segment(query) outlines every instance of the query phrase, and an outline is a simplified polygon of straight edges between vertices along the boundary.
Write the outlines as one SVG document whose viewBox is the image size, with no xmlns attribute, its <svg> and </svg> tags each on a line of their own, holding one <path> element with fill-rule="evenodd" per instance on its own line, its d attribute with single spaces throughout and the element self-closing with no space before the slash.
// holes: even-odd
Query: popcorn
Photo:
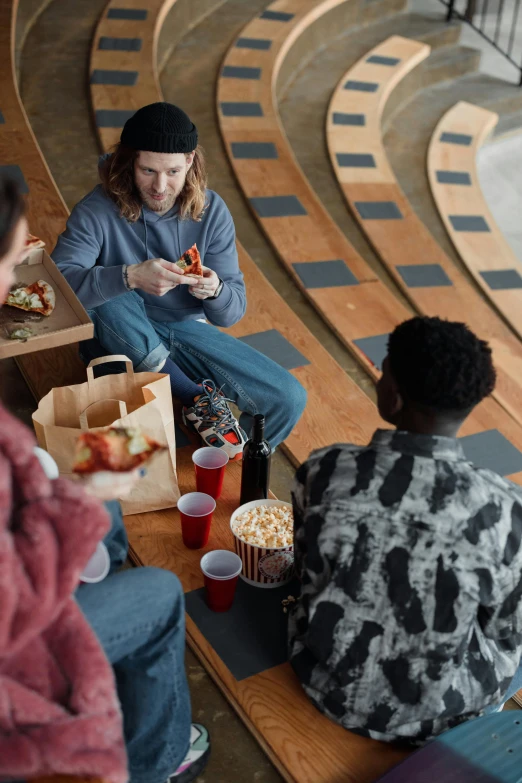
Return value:
<svg viewBox="0 0 522 783">
<path fill-rule="evenodd" d="M 249 544 L 269 549 L 273 548 L 288 547 L 293 545 L 293 513 L 290 508 L 283 506 L 270 506 L 263 505 L 253 508 L 239 515 L 234 522 L 233 531 L 237 537 Z"/>
<path fill-rule="evenodd" d="M 291 603 L 296 603 L 296 599 L 293 595 L 289 595 L 287 598 L 282 600 L 283 611 L 286 615 L 288 613 L 288 609 Z"/>
</svg>

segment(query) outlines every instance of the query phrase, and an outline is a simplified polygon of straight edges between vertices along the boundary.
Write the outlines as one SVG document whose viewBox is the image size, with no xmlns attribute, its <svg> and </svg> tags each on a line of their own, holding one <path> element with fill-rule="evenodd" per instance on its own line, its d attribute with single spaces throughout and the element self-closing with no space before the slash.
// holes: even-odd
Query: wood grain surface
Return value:
<svg viewBox="0 0 522 783">
<path fill-rule="evenodd" d="M 111 110 L 132 111 L 144 105 L 159 100 L 160 88 L 155 66 L 159 36 L 163 22 L 176 0 L 122 0 L 122 2 L 109 2 L 98 23 L 91 48 L 90 74 L 95 70 L 138 71 L 137 85 L 131 86 L 96 84 L 90 84 L 91 102 L 96 127 L 102 149 L 106 151 L 118 142 L 121 134 L 121 126 L 111 127 L 99 127 L 96 123 L 96 112 L 100 110 Z M 101 37 L 116 38 L 141 39 L 140 51 L 103 50 L 98 48 Z M 147 11 L 146 20 L 108 18 L 108 11 L 112 8 L 121 8 Z"/>
<path fill-rule="evenodd" d="M 239 715 L 260 743 L 285 780 L 294 783 L 370 783 L 392 766 L 402 760 L 407 754 L 388 745 L 363 738 L 349 732 L 322 716 L 306 697 L 289 664 L 284 664 L 238 682 L 191 619 L 187 615 L 187 635 L 191 647 Z M 212 521 L 211 533 L 208 546 L 201 550 L 188 550 L 183 545 L 178 511 L 173 509 L 126 517 L 125 521 L 136 563 L 164 568 L 177 574 L 186 592 L 204 586 L 199 564 L 202 556 L 213 549 L 233 549 L 233 538 L 230 528 L 230 516 L 239 504 L 240 464 L 229 463 L 225 476 L 224 488 Z M 178 449 L 178 478 L 182 493 L 195 491 L 195 477 L 191 459 L 192 447 Z"/>
<path fill-rule="evenodd" d="M 267 753 L 285 780 L 300 783 L 370 783 L 403 758 L 406 754 L 389 746 L 352 735 L 321 716 L 306 698 L 289 665 L 284 664 L 238 683 L 191 619 L 186 618 L 189 644 L 226 697 Z M 303 418 L 285 444 L 287 452 L 295 462 L 313 446 L 345 438 L 364 443 L 378 421 L 375 409 L 353 384 L 342 381 L 342 392 L 352 416 L 332 426 L 325 422 L 325 407 L 338 404 L 330 387 L 345 376 L 339 367 L 270 286 L 244 249 L 238 245 L 241 267 L 245 275 L 249 304 L 247 316 L 229 332 L 238 336 L 275 327 L 310 360 L 310 364 L 293 372 L 308 390 L 310 402 Z M 234 547 L 228 519 L 239 502 L 239 465 L 229 464 L 223 493 L 214 516 L 209 544 L 204 550 L 194 552 L 183 548 L 178 511 L 174 509 L 126 517 L 133 562 L 139 565 L 153 565 L 171 570 L 179 576 L 186 592 L 203 585 L 199 562 L 203 554 L 211 549 Z M 317 300 L 325 309 L 333 302 L 344 318 L 331 325 L 340 333 L 351 326 L 355 338 L 387 332 L 409 313 L 399 306 L 389 291 L 378 283 L 361 259 L 350 249 L 354 267 L 362 275 L 359 287 L 318 289 Z M 330 234 L 320 231 L 315 240 L 323 258 L 340 258 L 346 246 L 339 233 Z M 299 260 L 313 260 L 318 257 L 309 253 L 310 236 L 303 239 L 299 221 L 290 221 L 280 235 L 300 248 Z M 178 469 L 181 492 L 189 492 L 195 488 L 190 448 L 178 449 Z M 104 87 L 103 92 L 92 89 L 93 108 L 123 108 L 122 98 L 117 96 L 119 87 Z M 135 109 L 162 96 L 129 89 L 125 94 L 125 110 Z M 131 67 L 141 74 L 136 86 L 154 83 L 153 73 L 141 79 L 147 68 L 154 71 L 156 62 L 134 57 Z M 110 135 L 100 130 L 100 143 L 104 150 L 118 138 L 121 128 Z M 118 58 L 118 52 L 111 52 L 111 58 L 104 61 L 105 68 L 121 69 L 124 61 Z M 353 345 L 353 349 L 375 379 L 379 374 L 365 356 Z M 469 432 L 480 431 L 483 421 L 469 422 Z M 157 36 L 159 28 L 149 18 L 149 29 Z M 372 295 L 372 287 L 378 284 L 381 297 Z M 268 167 L 263 170 L 263 177 L 272 177 L 272 170 Z M 101 67 L 93 51 L 92 66 Z M 273 7 L 283 11 L 287 4 L 277 3 Z M 311 211 L 318 208 L 312 199 L 308 205 Z M 266 22 L 276 35 L 276 23 Z M 119 34 L 130 36 L 128 26 Z M 488 410 L 480 414 L 487 422 Z M 370 320 L 375 331 L 367 331 Z M 522 450 L 522 436 L 518 442 Z"/>
<path fill-rule="evenodd" d="M 276 328 L 310 363 L 291 371 L 308 392 L 308 403 L 303 417 L 283 445 L 285 452 L 296 466 L 304 461 L 313 449 L 341 440 L 365 444 L 381 421 L 374 405 L 315 338 L 265 278 L 243 246 L 238 243 L 239 262 L 245 278 L 248 304 L 246 316 L 237 324 L 226 331 L 236 337 L 240 337 Z M 148 5 L 147 21 L 141 22 L 107 19 L 108 8 L 119 7 L 113 2 L 108 5 L 99 23 L 93 42 L 90 69 L 103 68 L 115 71 L 130 69 L 139 72 L 139 77 L 133 87 L 91 85 L 91 99 L 94 112 L 103 109 L 118 109 L 135 110 L 149 102 L 163 100 L 156 72 L 157 64 L 154 54 L 165 13 L 164 5 L 172 7 L 171 0 L 163 4 L 156 1 Z M 136 36 L 138 30 L 143 42 L 140 52 L 102 51 L 97 50 L 99 38 L 104 35 Z M 101 149 L 106 152 L 122 132 L 120 127 L 111 135 L 98 127 L 98 136 Z M 326 289 L 325 293 L 335 297 L 337 289 Z M 124 6 L 140 8 L 138 0 L 133 0 L 134 5 Z"/>
<path fill-rule="evenodd" d="M 236 46 L 236 42 L 229 48 L 222 68 L 259 68 L 258 79 L 231 78 L 222 74 L 218 80 L 217 109 L 221 131 L 233 170 L 253 213 L 283 264 L 298 286 L 328 324 L 369 373 L 373 373 L 371 365 L 354 343 L 354 339 L 388 333 L 399 323 L 411 316 L 411 311 L 401 305 L 349 242 L 322 205 L 296 161 L 280 122 L 275 91 L 275 85 L 286 55 L 302 33 L 322 16 L 348 0 L 279 0 L 268 9 L 294 15 L 289 21 L 282 22 L 256 17 L 240 33 L 240 38 L 271 40 L 269 50 L 248 49 Z M 294 267 L 294 263 L 307 264 L 340 259 L 355 278 L 356 285 L 307 288 Z M 296 196 L 302 207 L 302 214 L 282 217 L 261 217 L 250 199 L 279 197 Z M 277 157 L 270 159 L 240 158 L 234 156 L 233 145 L 239 142 L 248 143 L 257 142 L 272 143 L 277 151 Z M 258 116 L 230 116 L 224 106 L 238 103 L 259 104 Z"/>
<path fill-rule="evenodd" d="M 0 127 L 0 165 L 15 165 L 20 167 L 29 190 L 25 200 L 30 231 L 44 241 L 49 252 L 53 249 L 58 236 L 64 229 L 68 211 L 42 155 L 22 104 L 17 86 L 14 56 L 15 30 L 18 0 L 4 0 L 0 5 L 0 105 L 5 121 Z M 54 387 L 83 381 L 85 372 L 78 356 L 77 345 L 69 344 L 62 347 L 39 351 L 17 357 L 17 363 L 34 396 L 39 399 Z"/>
<path fill-rule="evenodd" d="M 283 665 L 238 683 L 190 618 L 186 617 L 189 644 L 219 687 L 286 780 L 298 783 L 351 783 L 371 781 L 403 758 L 404 754 L 384 745 L 355 736 L 321 716 L 307 699 L 289 665 Z M 313 448 L 341 440 L 365 444 L 380 421 L 375 406 L 345 373 L 271 286 L 243 247 L 238 243 L 240 266 L 245 276 L 248 300 L 247 315 L 228 332 L 238 337 L 276 327 L 311 363 L 292 371 L 308 391 L 309 402 L 303 417 L 283 446 L 294 464 L 303 461 Z M 186 592 L 203 585 L 199 562 L 205 551 L 217 548 L 234 548 L 228 520 L 239 501 L 240 466 L 231 463 L 227 469 L 224 491 L 213 520 L 211 536 L 207 549 L 197 552 L 186 550 L 182 543 L 178 513 L 175 509 L 126 517 L 133 563 L 137 565 L 152 565 L 174 571 L 181 580 Z M 91 84 L 93 110 L 112 108 L 136 109 L 148 102 L 162 99 L 159 86 L 153 95 L 150 85 L 157 84 L 155 74 L 156 62 L 150 55 L 156 48 L 146 45 L 129 66 L 128 53 L 104 52 L 103 68 L 121 71 L 124 65 L 140 72 L 135 88 L 125 88 L 125 99 L 118 86 L 104 87 L 103 91 Z M 178 472 L 181 491 L 186 492 L 196 489 L 189 448 L 178 449 Z M 108 34 L 106 12 L 100 22 L 93 46 L 91 67 L 103 67 L 96 48 L 99 36 Z M 98 129 L 101 148 L 105 150 L 117 141 L 122 129 Z M 149 4 L 147 31 L 157 37 L 160 29 L 153 16 L 161 13 L 160 3 Z M 120 35 L 130 37 L 133 25 L 118 28 Z"/>
<path fill-rule="evenodd" d="M 518 336 L 522 338 L 522 288 L 494 289 L 488 285 L 481 273 L 509 270 L 513 270 L 522 276 L 522 264 L 497 225 L 488 206 L 480 185 L 477 168 L 477 155 L 481 147 L 494 129 L 498 121 L 498 114 L 465 102 L 459 102 L 446 112 L 435 129 L 429 147 L 427 163 L 428 176 L 434 199 L 441 218 L 456 249 L 464 263 L 493 306 L 504 318 Z M 489 227 L 490 232 L 469 232 L 455 231 L 449 216 L 471 215 L 483 217 Z M 471 186 L 438 182 L 437 171 L 450 171 L 468 174 L 471 181 Z M 471 135 L 472 140 L 470 145 L 450 144 L 441 142 L 442 133 Z"/>
<path fill-rule="evenodd" d="M 382 138 L 381 119 L 387 101 L 392 91 L 411 70 L 429 54 L 429 47 L 422 43 L 394 35 L 370 51 L 344 74 L 333 94 L 328 110 L 326 123 L 327 141 L 333 168 L 348 206 L 382 261 L 414 308 L 420 313 L 460 321 L 464 319 L 479 336 L 489 341 L 493 349 L 498 375 L 495 399 L 518 420 L 522 422 L 522 345 L 497 313 L 493 311 L 445 253 L 419 218 L 397 182 L 388 162 Z M 448 280 L 448 285 L 433 287 L 413 287 L 406 284 L 398 267 L 437 265 Z M 364 219 L 356 206 L 362 202 L 393 202 L 402 214 L 402 219 Z M 339 166 L 337 154 L 364 153 L 374 154 L 375 166 L 371 168 Z M 492 245 L 487 242 L 488 234 L 460 234 L 469 247 L 487 246 L 482 259 L 491 258 Z M 361 113 L 365 115 L 365 126 L 350 126 L 335 124 L 332 118 L 339 113 Z M 477 188 L 438 185 L 439 192 L 459 194 L 465 202 Z M 373 93 L 344 89 L 348 81 L 372 83 L 379 86 Z M 495 292 L 506 302 L 521 301 L 519 291 Z M 396 58 L 397 64 L 392 67 L 368 61 L 376 57 Z M 475 215 L 472 197 L 468 208 Z M 457 155 L 467 147 L 457 146 Z M 439 149 L 453 146 L 437 144 Z"/>
<path fill-rule="evenodd" d="M 33 783 L 107 783 L 109 782 L 97 778 L 75 777 L 67 775 L 59 775 L 42 778 L 33 779 Z"/>
</svg>

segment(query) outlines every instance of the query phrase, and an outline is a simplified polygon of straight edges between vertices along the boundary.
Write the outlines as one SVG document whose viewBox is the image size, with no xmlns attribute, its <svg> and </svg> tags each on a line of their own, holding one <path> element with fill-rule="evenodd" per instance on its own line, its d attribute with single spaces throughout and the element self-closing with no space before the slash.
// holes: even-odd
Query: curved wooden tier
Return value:
<svg viewBox="0 0 522 783">
<path fill-rule="evenodd" d="M 333 94 L 327 116 L 327 140 L 333 167 L 344 196 L 354 216 L 381 259 L 415 309 L 422 314 L 456 320 L 465 320 L 475 332 L 490 342 L 499 374 L 495 397 L 517 420 L 521 421 L 520 395 L 522 388 L 522 345 L 498 316 L 488 306 L 443 251 L 414 211 L 396 179 L 387 159 L 382 137 L 381 120 L 386 103 L 393 89 L 429 52 L 429 48 L 424 44 L 394 35 L 369 52 L 344 74 Z"/>
<path fill-rule="evenodd" d="M 236 679 L 191 618 L 187 615 L 187 634 L 192 648 L 222 691 L 266 752 L 285 780 L 300 783 L 335 783 L 340 780 L 350 783 L 369 783 L 405 755 L 387 746 L 353 735 L 321 716 L 305 696 L 289 664 L 281 664 L 240 682 Z M 308 391 L 308 405 L 302 418 L 284 445 L 285 451 L 295 464 L 304 460 L 312 449 L 341 440 L 366 443 L 380 421 L 376 408 L 309 331 L 269 283 L 243 247 L 238 243 L 240 265 L 245 277 L 248 299 L 247 315 L 236 326 L 226 331 L 241 339 L 273 331 L 305 361 L 291 370 Z M 132 54 L 116 50 L 102 61 L 96 48 L 102 34 L 107 34 L 107 14 L 118 5 L 110 1 L 99 25 L 92 51 L 91 94 L 95 117 L 102 111 L 125 111 L 125 118 L 141 106 L 162 98 L 156 77 L 156 60 L 151 55 L 155 47 L 143 44 L 141 50 Z M 178 511 L 168 510 L 129 517 L 125 520 L 136 564 L 165 567 L 177 573 L 187 593 L 203 585 L 199 562 L 203 552 L 188 551 L 181 542 Z M 238 505 L 240 467 L 231 463 L 227 469 L 224 493 L 213 518 L 211 538 L 208 549 L 234 548 L 229 526 L 230 514 Z M 92 83 L 93 72 L 102 66 L 115 72 L 131 68 L 140 74 L 132 87 L 116 84 L 100 86 Z M 182 491 L 192 491 L 194 481 L 190 447 L 178 449 L 178 476 Z M 156 21 L 165 17 L 160 2 L 154 2 L 154 15 L 149 4 L 147 18 L 148 32 L 157 39 L 161 25 Z M 118 140 L 122 126 L 108 129 L 97 125 L 100 145 L 104 151 Z M 126 8 L 139 9 L 139 3 L 126 2 Z M 131 27 L 124 27 L 120 35 L 131 36 Z"/>
<path fill-rule="evenodd" d="M 334 9 L 348 13 L 355 0 L 278 0 L 246 26 L 227 53 L 218 82 L 217 98 L 220 127 L 230 161 L 245 196 L 257 220 L 289 273 L 326 322 L 374 379 L 379 373 L 378 364 L 365 352 L 370 340 L 377 340 L 412 314 L 399 302 L 352 246 L 321 204 L 296 161 L 280 122 L 275 93 L 276 82 L 287 55 L 295 42 L 316 20 Z"/>
<path fill-rule="evenodd" d="M 295 159 L 280 123 L 275 92 L 278 76 L 293 44 L 321 15 L 344 6 L 340 0 L 326 0 L 318 5 L 311 0 L 279 0 L 246 26 L 227 53 L 218 84 L 218 112 L 223 136 L 233 168 L 259 222 L 285 266 L 322 315 L 375 379 L 379 377 L 388 331 L 411 315 L 376 277 L 373 271 L 348 242 L 319 201 Z M 485 400 L 465 422 L 460 435 L 482 435 L 480 439 L 485 444 L 496 429 L 508 440 L 522 430 L 510 415 L 520 415 L 521 408 L 517 407 L 522 391 L 516 381 L 501 370 L 498 398 Z M 492 321 L 504 340 L 494 337 L 497 365 L 506 354 L 513 358 L 522 379 L 522 365 L 517 354 L 522 355 L 522 348 L 516 339 L 477 297 L 485 312 L 484 323 Z M 354 104 L 338 121 L 356 123 L 345 127 L 361 128 L 362 106 L 366 112 L 377 91 L 364 86 L 369 82 L 361 79 L 353 86 Z M 430 52 L 427 46 L 394 36 L 395 46 L 406 48 L 411 58 L 410 69 Z M 367 64 L 371 68 L 390 73 L 393 69 L 387 57 L 397 59 L 397 51 L 377 54 L 376 50 L 365 57 L 386 58 Z M 377 102 L 371 116 L 379 120 L 381 107 Z M 387 164 L 382 176 L 394 177 Z M 377 123 L 373 136 L 377 144 L 380 131 Z M 410 250 L 406 242 L 402 249 L 405 256 Z M 465 311 L 461 310 L 455 317 L 461 319 Z M 397 80 L 392 78 L 389 89 Z"/>
<path fill-rule="evenodd" d="M 91 100 L 96 128 L 102 149 L 106 151 L 118 142 L 124 122 L 141 106 L 159 100 L 160 88 L 155 66 L 159 35 L 165 18 L 176 0 L 123 0 L 119 2 L 109 2 L 100 19 L 92 42 L 90 66 L 90 80 Z"/>
<path fill-rule="evenodd" d="M 401 758 L 400 752 L 390 747 L 355 736 L 323 718 L 305 697 L 289 665 L 282 664 L 240 681 L 236 679 L 192 619 L 187 617 L 187 630 L 190 644 L 213 678 L 267 753 L 285 780 L 300 783 L 339 783 L 369 783 Z M 266 281 L 244 249 L 239 245 L 240 261 L 247 282 L 249 305 L 246 317 L 231 332 L 239 337 L 260 329 L 276 328 L 310 360 L 309 377 L 299 376 L 309 392 L 309 404 L 303 419 L 286 443 L 287 452 L 295 459 L 302 447 L 303 431 L 315 446 L 333 437 L 324 429 L 325 415 L 331 413 L 332 378 L 338 378 L 354 401 L 347 406 L 352 421 L 335 424 L 337 431 L 332 440 L 364 438 L 374 425 L 375 410 L 368 402 L 361 394 Z M 187 593 L 200 588 L 202 583 L 198 554 L 182 547 L 177 512 L 166 511 L 126 518 L 126 524 L 137 562 L 176 570 Z M 492 400 L 486 400 L 466 423 L 462 431 L 467 447 L 489 450 L 493 442 L 516 458 L 504 465 L 514 480 L 522 482 L 522 429 Z M 225 489 L 214 519 L 210 548 L 232 548 L 228 517 L 238 502 L 239 471 L 237 465 L 231 465 L 226 477 Z M 379 328 L 382 304 L 371 296 L 371 287 L 381 285 L 376 281 L 366 287 L 364 296 L 358 299 L 359 315 L 373 316 Z M 194 482 L 189 449 L 180 449 L 178 468 L 181 491 L 193 490 Z M 380 332 L 376 343 L 363 347 L 374 359 L 364 358 L 374 378 L 378 376 L 379 354 L 384 345 Z M 124 111 L 132 111 L 161 95 L 141 94 L 135 89 Z M 137 70 L 142 74 L 145 68 L 155 68 L 155 63 L 136 62 Z M 384 323 L 391 329 L 402 317 L 386 317 Z M 376 309 L 367 313 L 365 294 Z M 355 419 L 362 431 L 354 432 Z M 347 312 L 351 314 L 350 302 L 345 302 Z"/>
<path fill-rule="evenodd" d="M 255 335 L 270 334 L 272 338 L 280 342 L 281 348 L 295 349 L 293 373 L 308 391 L 309 401 L 303 417 L 283 446 L 295 465 L 304 461 L 312 450 L 339 440 L 366 443 L 380 420 L 376 410 L 371 402 L 309 331 L 266 280 L 244 248 L 238 243 L 241 268 L 245 276 L 248 300 L 247 314 L 237 325 L 227 331 L 239 338 L 252 339 Z M 105 116 L 112 111 L 123 112 L 126 117 L 148 102 L 163 100 L 156 73 L 155 49 L 162 23 L 166 16 L 165 7 L 171 8 L 174 0 L 156 0 L 148 6 L 146 20 L 138 22 L 134 20 L 114 20 L 110 16 L 117 4 L 109 3 L 100 22 L 94 39 L 91 60 L 91 96 L 95 117 Z M 131 37 L 133 24 L 136 36 L 138 27 L 144 43 L 139 50 L 131 53 L 116 48 L 110 51 L 99 51 L 99 41 L 109 33 L 114 36 L 118 30 L 124 36 Z M 97 129 L 101 148 L 106 152 L 119 138 L 121 127 L 105 128 L 98 125 Z M 117 75 L 132 67 L 137 76 L 133 86 L 123 86 L 117 83 L 122 80 Z M 102 68 L 111 75 L 112 83 L 101 86 L 97 83 Z M 137 13 L 139 5 L 138 0 L 126 4 Z M 146 39 L 148 34 L 153 42 L 152 46 Z"/>
<path fill-rule="evenodd" d="M 518 335 L 522 338 L 522 264 L 498 227 L 489 209 L 479 182 L 476 161 L 478 151 L 498 122 L 498 114 L 465 102 L 459 102 L 446 112 L 435 129 L 429 147 L 427 163 L 428 176 L 435 202 L 448 233 L 462 260 L 493 305 Z"/>
<path fill-rule="evenodd" d="M 30 230 L 44 241 L 49 251 L 53 248 L 58 236 L 64 228 L 68 215 L 68 210 L 40 150 L 21 101 L 16 77 L 15 62 L 15 34 L 18 0 L 6 0 L 0 4 L 0 168 L 16 179 L 25 195 L 27 214 Z M 53 386 L 66 385 L 83 381 L 85 373 L 78 356 L 77 345 L 64 333 L 60 338 L 64 343 L 61 347 L 44 350 L 19 356 L 16 360 L 34 396 L 38 399 L 48 393 Z"/>
</svg>

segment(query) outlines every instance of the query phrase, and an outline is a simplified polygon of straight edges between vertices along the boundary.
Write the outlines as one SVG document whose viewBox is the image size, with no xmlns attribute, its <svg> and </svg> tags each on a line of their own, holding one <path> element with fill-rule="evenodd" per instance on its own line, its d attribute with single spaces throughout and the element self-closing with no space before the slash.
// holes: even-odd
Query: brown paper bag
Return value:
<svg viewBox="0 0 522 783">
<path fill-rule="evenodd" d="M 123 514 L 132 514 L 172 507 L 176 505 L 180 495 L 176 472 L 176 455 L 173 404 L 169 377 L 162 373 L 134 373 L 131 361 L 126 356 L 112 355 L 93 360 L 87 369 L 87 383 L 55 388 L 41 399 L 37 410 L 32 416 L 39 446 L 48 451 L 57 463 L 61 476 L 71 477 L 76 440 L 82 429 L 97 429 L 113 425 L 128 427 L 138 426 L 145 434 L 161 444 L 167 446 L 167 450 L 158 454 L 151 460 L 146 476 L 138 482 L 130 494 L 121 500 Z M 93 366 L 116 361 L 126 363 L 126 373 L 93 378 Z"/>
</svg>

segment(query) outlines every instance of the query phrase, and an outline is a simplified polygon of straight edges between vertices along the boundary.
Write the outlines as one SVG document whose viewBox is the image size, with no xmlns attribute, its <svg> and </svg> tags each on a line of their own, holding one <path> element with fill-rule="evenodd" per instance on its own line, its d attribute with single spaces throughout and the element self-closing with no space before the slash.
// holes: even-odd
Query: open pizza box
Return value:
<svg viewBox="0 0 522 783">
<path fill-rule="evenodd" d="M 11 357 L 73 343 L 92 338 L 94 330 L 92 322 L 73 291 L 50 257 L 44 249 L 38 248 L 29 251 L 25 260 L 16 270 L 16 282 L 28 285 L 38 280 L 43 280 L 50 284 L 56 294 L 56 307 L 49 317 L 6 306 L 0 309 L 0 359 Z M 28 327 L 33 334 L 26 339 L 10 339 L 9 335 L 13 330 Z"/>
</svg>

